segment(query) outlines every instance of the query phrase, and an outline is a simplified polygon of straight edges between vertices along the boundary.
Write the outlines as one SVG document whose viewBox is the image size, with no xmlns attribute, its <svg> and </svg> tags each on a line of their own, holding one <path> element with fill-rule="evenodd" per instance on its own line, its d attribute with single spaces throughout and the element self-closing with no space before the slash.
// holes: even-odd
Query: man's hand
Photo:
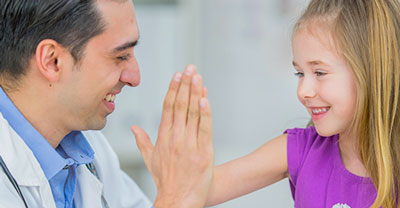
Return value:
<svg viewBox="0 0 400 208">
<path fill-rule="evenodd" d="M 184 73 L 177 73 L 172 80 L 164 102 L 162 117 L 157 141 L 154 147 L 145 131 L 136 126 L 132 126 L 132 130 L 135 135 L 138 147 L 144 159 L 146 165 L 153 177 L 158 189 L 158 194 L 154 206 L 157 208 L 178 208 L 182 207 L 186 208 L 203 207 L 205 203 L 213 176 L 214 156 L 212 144 L 212 131 L 210 106 L 206 97 L 206 90 L 203 86 L 201 76 L 197 74 L 195 66 L 189 64 Z"/>
</svg>

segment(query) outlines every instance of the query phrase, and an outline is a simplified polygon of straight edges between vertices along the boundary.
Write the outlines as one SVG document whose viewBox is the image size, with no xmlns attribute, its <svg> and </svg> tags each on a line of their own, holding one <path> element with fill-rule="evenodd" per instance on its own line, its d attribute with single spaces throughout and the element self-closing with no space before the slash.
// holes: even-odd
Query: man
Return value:
<svg viewBox="0 0 400 208">
<path fill-rule="evenodd" d="M 99 130 L 105 126 L 107 116 L 115 110 L 114 100 L 125 85 L 134 87 L 140 83 L 139 69 L 134 53 L 134 48 L 138 41 L 138 31 L 133 3 L 129 0 L 1 0 L 0 5 L 0 161 L 0 207 L 111 207 L 151 207 L 152 205 L 132 180 L 127 177 L 120 169 L 117 157 L 101 133 L 87 130 Z M 185 73 L 177 73 L 172 81 L 165 100 L 159 135 L 155 148 L 151 143 L 146 133 L 138 127 L 132 127 L 138 146 L 158 188 L 158 193 L 154 206 L 158 208 L 169 207 L 203 207 L 212 178 L 213 156 L 211 140 L 211 123 L 209 107 L 200 77 L 193 66 L 188 66 Z"/>
</svg>

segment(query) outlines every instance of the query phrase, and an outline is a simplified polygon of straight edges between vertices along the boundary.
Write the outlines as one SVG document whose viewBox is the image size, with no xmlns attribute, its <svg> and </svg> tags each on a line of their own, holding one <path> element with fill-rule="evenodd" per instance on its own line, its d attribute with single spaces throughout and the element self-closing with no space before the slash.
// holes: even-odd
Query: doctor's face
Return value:
<svg viewBox="0 0 400 208">
<path fill-rule="evenodd" d="M 134 47 L 138 40 L 138 30 L 133 3 L 129 0 L 125 1 L 114 1 L 98 0 L 96 4 L 105 24 L 105 28 L 103 33 L 92 38 L 87 44 L 81 59 L 78 63 L 75 64 L 71 55 L 71 64 L 63 75 L 64 83 L 62 90 L 59 94 L 60 105 L 66 109 L 63 120 L 69 130 L 95 130 L 102 129 L 106 123 L 106 117 L 114 111 L 115 106 L 114 101 L 124 86 L 137 86 L 140 82 L 140 74 L 138 64 L 134 52 Z"/>
</svg>

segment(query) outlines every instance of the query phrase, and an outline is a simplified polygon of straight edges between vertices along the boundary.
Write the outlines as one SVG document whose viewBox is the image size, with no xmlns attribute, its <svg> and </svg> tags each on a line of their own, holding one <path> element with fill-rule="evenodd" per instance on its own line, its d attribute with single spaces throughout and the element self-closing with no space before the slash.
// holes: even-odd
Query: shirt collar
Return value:
<svg viewBox="0 0 400 208">
<path fill-rule="evenodd" d="M 26 119 L 9 98 L 0 85 L 0 111 L 11 126 L 24 141 L 34 154 L 40 165 L 47 179 L 49 180 L 67 165 L 70 165 L 70 160 L 64 159 L 48 142 Z M 77 164 L 86 164 L 92 162 L 94 157 L 94 152 L 81 132 L 77 131 L 73 131 L 63 138 L 58 148 L 63 148 L 67 156 L 72 158 Z"/>
<path fill-rule="evenodd" d="M 59 146 L 61 146 L 67 155 L 71 158 L 78 164 L 87 164 L 93 161 L 94 157 L 94 152 L 90 145 L 87 141 L 82 132 L 78 131 L 73 131 L 67 135 L 61 142 Z"/>
</svg>

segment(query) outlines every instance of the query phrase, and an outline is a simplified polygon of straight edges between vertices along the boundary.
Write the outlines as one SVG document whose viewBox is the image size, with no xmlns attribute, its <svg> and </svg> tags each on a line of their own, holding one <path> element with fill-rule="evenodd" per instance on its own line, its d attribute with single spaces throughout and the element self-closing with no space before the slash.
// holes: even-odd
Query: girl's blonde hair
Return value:
<svg viewBox="0 0 400 208">
<path fill-rule="evenodd" d="M 400 99 L 399 91 L 400 85 L 400 5 L 399 0 L 311 0 L 310 4 L 296 24 L 294 32 L 310 23 L 318 23 L 322 26 L 329 25 L 330 30 L 341 53 L 351 67 L 356 79 L 357 94 L 356 111 L 353 119 L 352 128 L 357 136 L 357 146 L 361 159 L 367 170 L 369 175 L 377 190 L 377 196 L 374 203 L 371 207 L 375 208 L 382 207 L 400 207 L 398 202 L 400 189 Z"/>
</svg>

